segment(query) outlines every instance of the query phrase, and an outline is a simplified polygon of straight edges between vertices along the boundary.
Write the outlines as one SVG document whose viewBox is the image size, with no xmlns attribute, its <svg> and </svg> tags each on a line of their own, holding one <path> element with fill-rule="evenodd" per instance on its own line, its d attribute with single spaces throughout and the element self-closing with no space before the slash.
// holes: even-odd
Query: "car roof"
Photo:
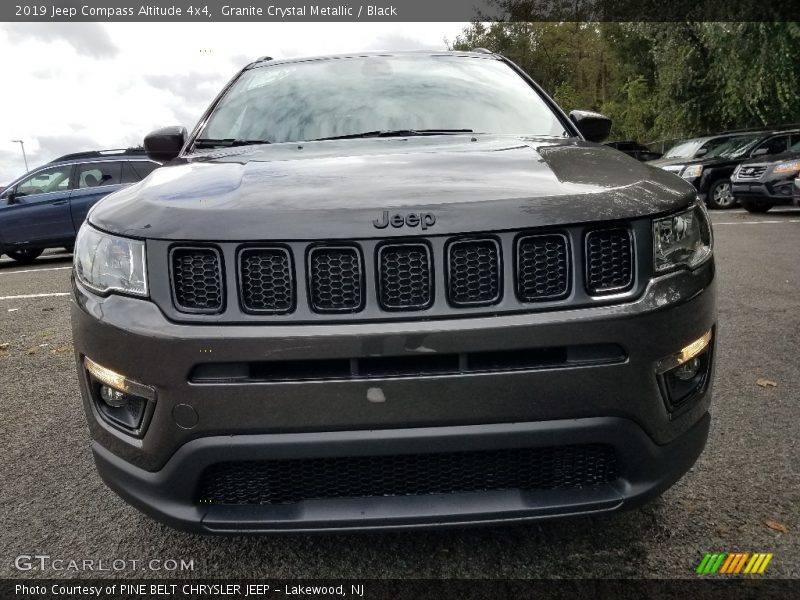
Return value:
<svg viewBox="0 0 800 600">
<path fill-rule="evenodd" d="M 146 154 L 143 148 L 130 148 L 126 149 L 122 149 L 87 151 L 67 154 L 52 160 L 47 164 L 62 164 L 68 162 L 77 162 L 90 160 L 93 162 L 106 160 L 110 161 L 125 160 L 141 158 L 147 158 Z"/>
<path fill-rule="evenodd" d="M 706 135 L 687 139 L 680 143 L 698 142 L 727 137 L 740 137 L 750 135 L 765 137 L 782 134 L 790 133 L 796 133 L 800 132 L 800 128 L 766 128 L 762 129 L 748 129 L 736 131 L 726 132 L 714 135 Z"/>
<path fill-rule="evenodd" d="M 438 51 L 422 50 L 362 52 L 316 56 L 275 59 L 268 56 L 262 57 L 247 65 L 245 69 L 257 68 L 264 66 L 331 60 L 358 58 L 381 57 L 385 58 L 406 56 L 429 57 L 439 57 L 444 56 L 498 60 L 502 60 L 502 56 L 483 49 L 477 49 L 470 51 Z"/>
</svg>

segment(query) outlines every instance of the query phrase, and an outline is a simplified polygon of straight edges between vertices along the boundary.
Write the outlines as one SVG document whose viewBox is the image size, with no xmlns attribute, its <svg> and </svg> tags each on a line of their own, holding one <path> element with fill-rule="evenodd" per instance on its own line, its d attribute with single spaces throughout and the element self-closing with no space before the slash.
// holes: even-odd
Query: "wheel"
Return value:
<svg viewBox="0 0 800 600">
<path fill-rule="evenodd" d="M 735 204 L 735 200 L 732 194 L 731 183 L 729 179 L 721 179 L 716 181 L 711 185 L 708 193 L 707 202 L 710 208 L 719 209 L 729 209 Z"/>
<path fill-rule="evenodd" d="M 32 262 L 42 254 L 43 250 L 41 249 L 29 249 L 23 250 L 6 251 L 6 253 L 11 259 L 24 264 Z"/>
<path fill-rule="evenodd" d="M 751 213 L 765 213 L 771 209 L 773 205 L 768 202 L 756 200 L 744 200 L 740 202 L 746 210 Z"/>
</svg>

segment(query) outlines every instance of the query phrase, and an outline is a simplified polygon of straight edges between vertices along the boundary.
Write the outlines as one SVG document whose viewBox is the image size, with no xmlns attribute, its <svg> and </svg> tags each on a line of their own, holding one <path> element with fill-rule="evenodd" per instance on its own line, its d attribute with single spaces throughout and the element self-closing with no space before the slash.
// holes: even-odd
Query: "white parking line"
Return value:
<svg viewBox="0 0 800 600">
<path fill-rule="evenodd" d="M 767 224 L 772 224 L 795 223 L 800 223 L 800 219 L 789 219 L 785 220 L 772 220 L 750 221 L 728 222 L 723 222 L 713 223 L 713 227 L 724 225 L 744 225 Z"/>
<path fill-rule="evenodd" d="M 744 209 L 726 209 L 722 211 L 711 211 L 710 213 L 712 217 L 723 218 L 729 215 L 736 214 L 753 214 L 748 211 Z M 796 214 L 800 212 L 800 208 L 793 207 L 781 206 L 778 210 L 780 214 Z"/>
<path fill-rule="evenodd" d="M 36 269 L 31 269 L 11 271 L 0 271 L 0 275 L 10 274 L 25 273 L 37 272 L 42 271 L 52 271 L 73 269 L 70 265 L 69 267 L 56 267 Z"/>
<path fill-rule="evenodd" d="M 0 296 L 0 300 L 15 300 L 36 298 L 51 297 L 55 297 L 68 296 L 71 294 L 67 292 L 61 292 L 57 293 L 53 293 L 31 294 L 24 295 L 6 296 Z"/>
</svg>

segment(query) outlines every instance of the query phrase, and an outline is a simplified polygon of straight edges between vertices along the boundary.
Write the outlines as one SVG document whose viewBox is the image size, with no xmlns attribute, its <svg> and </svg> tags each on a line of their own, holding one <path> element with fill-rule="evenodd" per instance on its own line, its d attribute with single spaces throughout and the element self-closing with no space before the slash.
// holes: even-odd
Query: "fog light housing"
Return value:
<svg viewBox="0 0 800 600">
<path fill-rule="evenodd" d="M 682 381 L 689 381 L 697 375 L 700 369 L 701 363 L 699 357 L 694 357 L 687 362 L 673 370 L 673 375 L 678 379 Z"/>
<path fill-rule="evenodd" d="M 129 397 L 123 392 L 114 389 L 105 385 L 101 385 L 99 390 L 100 396 L 104 403 L 114 408 L 120 408 L 124 406 L 128 403 Z"/>
<path fill-rule="evenodd" d="M 689 344 L 676 353 L 658 362 L 657 369 L 658 380 L 669 411 L 673 412 L 687 405 L 707 388 L 711 368 L 712 348 L 712 331 L 710 330 L 702 336 Z"/>
<path fill-rule="evenodd" d="M 89 377 L 89 385 L 95 408 L 100 417 L 107 423 L 115 428 L 136 436 L 142 436 L 155 401 L 155 390 L 148 386 L 129 379 L 122 375 L 102 366 L 88 358 L 84 358 L 84 364 Z"/>
</svg>

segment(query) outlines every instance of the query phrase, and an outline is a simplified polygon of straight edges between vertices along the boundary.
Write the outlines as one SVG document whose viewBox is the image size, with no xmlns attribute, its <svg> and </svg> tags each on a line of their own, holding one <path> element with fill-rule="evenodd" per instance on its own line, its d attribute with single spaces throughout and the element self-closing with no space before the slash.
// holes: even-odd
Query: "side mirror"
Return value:
<svg viewBox="0 0 800 600">
<path fill-rule="evenodd" d="M 708 153 L 708 148 L 702 148 L 698 150 L 694 156 L 696 158 L 702 157 Z"/>
<path fill-rule="evenodd" d="M 3 196 L 7 201 L 8 205 L 11 205 L 16 203 L 17 196 L 16 191 L 17 190 L 11 189 L 4 193 Z"/>
<path fill-rule="evenodd" d="M 144 146 L 146 154 L 149 158 L 161 162 L 166 162 L 175 158 L 178 156 L 186 141 L 188 133 L 185 127 L 179 126 L 172 126 L 156 130 L 148 134 L 144 139 Z"/>
<path fill-rule="evenodd" d="M 590 111 L 574 110 L 569 113 L 570 118 L 587 141 L 595 142 L 599 143 L 605 141 L 609 136 L 612 125 L 611 119 L 599 113 Z"/>
<path fill-rule="evenodd" d="M 765 155 L 769 153 L 769 149 L 767 148 L 757 148 L 752 154 L 752 156 L 760 156 Z"/>
</svg>

